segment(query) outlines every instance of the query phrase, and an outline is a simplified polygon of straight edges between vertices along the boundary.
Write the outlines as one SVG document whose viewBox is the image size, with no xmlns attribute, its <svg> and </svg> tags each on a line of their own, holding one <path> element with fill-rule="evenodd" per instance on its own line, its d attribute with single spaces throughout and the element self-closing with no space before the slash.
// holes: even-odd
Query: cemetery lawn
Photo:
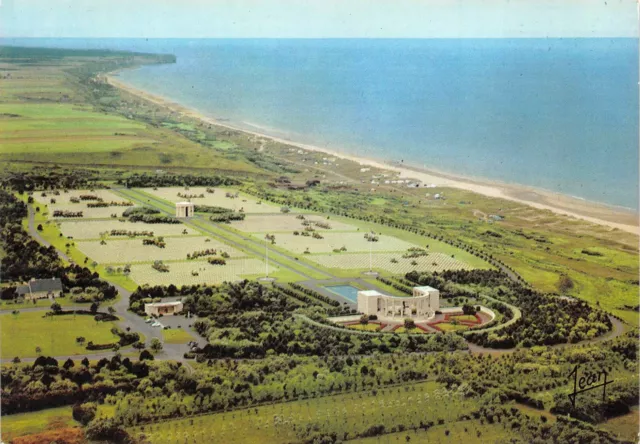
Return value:
<svg viewBox="0 0 640 444">
<path fill-rule="evenodd" d="M 90 353 L 85 347 L 76 343 L 76 337 L 84 336 L 87 342 L 92 341 L 98 344 L 111 343 L 116 342 L 119 338 L 111 333 L 111 328 L 115 326 L 115 322 L 96 322 L 91 315 L 72 315 L 62 315 L 43 318 L 45 311 L 37 311 L 35 312 L 22 312 L 16 316 L 11 314 L 0 315 L 0 329 L 2 348 L 0 357 L 4 359 L 16 357 L 37 357 L 36 347 L 41 347 L 41 355 L 46 356 L 78 355 Z"/>
</svg>

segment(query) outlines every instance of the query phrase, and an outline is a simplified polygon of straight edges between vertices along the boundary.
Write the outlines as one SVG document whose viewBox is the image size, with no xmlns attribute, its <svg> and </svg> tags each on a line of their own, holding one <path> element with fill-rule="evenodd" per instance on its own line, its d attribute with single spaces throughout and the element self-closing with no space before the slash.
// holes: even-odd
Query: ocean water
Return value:
<svg viewBox="0 0 640 444">
<path fill-rule="evenodd" d="M 160 94 L 211 116 L 251 126 L 257 130 L 344 152 L 412 164 L 451 173 L 537 187 L 608 204 L 638 209 L 638 41 L 633 39 L 454 39 L 399 40 L 343 39 L 315 40 L 269 39 L 198 39 L 89 39 L 1 39 L 0 43 L 89 48 L 104 48 L 175 53 L 177 64 L 145 67 L 120 73 L 122 80 L 153 93 Z"/>
</svg>

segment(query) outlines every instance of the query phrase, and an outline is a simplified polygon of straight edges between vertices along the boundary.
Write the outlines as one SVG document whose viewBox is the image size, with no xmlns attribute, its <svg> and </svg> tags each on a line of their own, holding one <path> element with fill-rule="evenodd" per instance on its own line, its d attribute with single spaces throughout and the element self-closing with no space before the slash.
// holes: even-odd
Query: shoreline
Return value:
<svg viewBox="0 0 640 444">
<path fill-rule="evenodd" d="M 102 75 L 106 82 L 112 86 L 168 109 L 209 124 L 272 140 L 276 142 L 311 151 L 324 153 L 334 157 L 352 161 L 364 166 L 372 167 L 397 173 L 403 179 L 409 178 L 419 180 L 424 184 L 436 183 L 438 187 L 447 187 L 469 191 L 489 197 L 505 199 L 541 210 L 547 210 L 554 213 L 639 235 L 638 214 L 632 210 L 591 201 L 525 185 L 504 183 L 485 179 L 470 178 L 406 164 L 399 165 L 386 161 L 352 155 L 326 148 L 298 142 L 266 133 L 252 130 L 239 124 L 210 117 L 197 110 L 175 102 L 167 98 L 137 88 L 116 77 L 119 71 Z"/>
</svg>

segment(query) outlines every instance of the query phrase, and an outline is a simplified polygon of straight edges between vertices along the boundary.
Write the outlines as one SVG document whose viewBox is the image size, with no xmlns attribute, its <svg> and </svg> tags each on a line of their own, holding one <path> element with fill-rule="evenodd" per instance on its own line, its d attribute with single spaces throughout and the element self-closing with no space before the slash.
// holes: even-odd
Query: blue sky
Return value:
<svg viewBox="0 0 640 444">
<path fill-rule="evenodd" d="M 639 35 L 635 0 L 323 0 L 0 0 L 0 37 L 218 37 L 222 38 L 261 37 L 311 38 L 334 37 L 399 38 L 512 37 L 630 37 Z"/>
</svg>

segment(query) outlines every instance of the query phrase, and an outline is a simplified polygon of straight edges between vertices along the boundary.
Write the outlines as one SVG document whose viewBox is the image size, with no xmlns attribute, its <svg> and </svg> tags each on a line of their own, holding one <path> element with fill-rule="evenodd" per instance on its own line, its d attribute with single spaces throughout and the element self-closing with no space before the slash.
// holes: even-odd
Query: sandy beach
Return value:
<svg viewBox="0 0 640 444">
<path fill-rule="evenodd" d="M 508 184 L 482 179 L 473 179 L 413 166 L 393 164 L 378 160 L 345 154 L 334 150 L 297 142 L 261 132 L 256 132 L 241 126 L 206 116 L 196 110 L 188 108 L 158 95 L 151 94 L 123 82 L 112 74 L 103 77 L 108 83 L 129 93 L 192 118 L 198 119 L 209 124 L 223 127 L 272 140 L 285 144 L 307 150 L 322 152 L 335 157 L 353 161 L 363 165 L 398 173 L 400 177 L 416 179 L 425 184 L 435 184 L 440 187 L 448 187 L 466 190 L 490 197 L 505 199 L 517 202 L 542 210 L 548 210 L 558 214 L 639 235 L 638 214 L 626 209 L 610 206 L 540 189 L 514 184 Z"/>
</svg>

